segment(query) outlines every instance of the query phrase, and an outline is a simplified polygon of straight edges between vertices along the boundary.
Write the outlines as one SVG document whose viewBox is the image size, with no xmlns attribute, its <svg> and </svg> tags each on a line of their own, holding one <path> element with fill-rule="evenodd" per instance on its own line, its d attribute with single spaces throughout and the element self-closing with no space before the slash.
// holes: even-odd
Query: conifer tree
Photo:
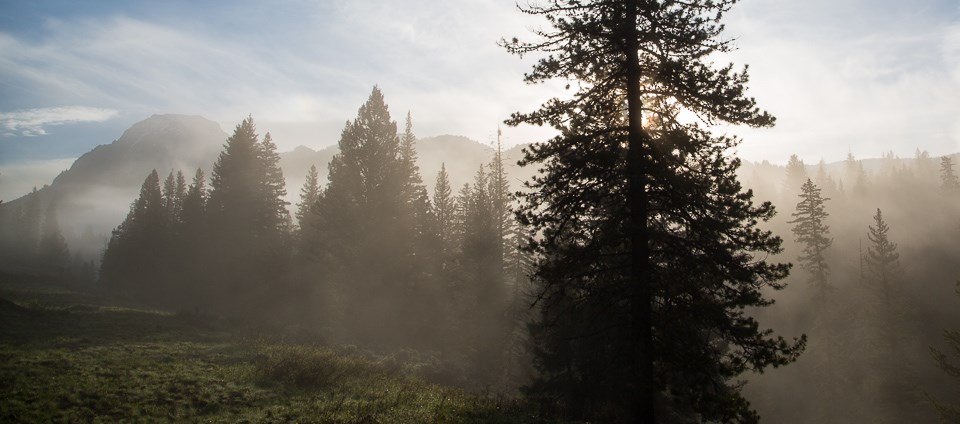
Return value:
<svg viewBox="0 0 960 424">
<path fill-rule="evenodd" d="M 220 287 L 211 287 L 209 279 L 211 274 L 208 269 L 211 257 L 209 251 L 217 245 L 211 238 L 206 213 L 207 196 L 206 181 L 203 170 L 198 168 L 190 184 L 185 191 L 180 212 L 179 229 L 176 233 L 174 257 L 176 273 L 168 284 L 178 307 L 196 308 L 205 307 L 217 296 L 223 296 L 223 293 L 213 293 Z"/>
<path fill-rule="evenodd" d="M 412 130 L 405 135 L 406 153 L 402 151 L 396 122 L 392 120 L 381 90 L 375 86 L 367 101 L 359 109 L 355 120 L 346 123 L 339 142 L 339 153 L 334 156 L 329 165 L 329 181 L 321 196 L 317 210 L 318 236 L 331 248 L 326 249 L 328 269 L 345 299 L 344 310 L 363 311 L 345 322 L 353 338 L 362 343 L 394 344 L 409 343 L 411 332 L 425 331 L 426 325 L 416 324 L 422 315 L 412 308 L 413 300 L 427 283 L 421 273 L 424 268 L 420 255 L 411 255 L 419 248 L 417 211 L 429 210 L 429 202 L 424 201 L 425 193 L 412 182 L 420 179 L 414 167 L 415 159 Z"/>
<path fill-rule="evenodd" d="M 288 240 L 290 221 L 286 208 L 284 179 L 279 166 L 279 156 L 269 134 L 260 141 L 252 117 L 247 117 L 236 127 L 214 165 L 210 182 L 210 190 L 206 213 L 211 243 L 209 260 L 211 273 L 208 277 L 210 292 L 225 293 L 214 306 L 229 314 L 265 313 L 269 302 L 283 302 L 275 296 L 283 293 L 275 286 L 285 282 L 285 273 L 288 268 L 289 248 Z"/>
<path fill-rule="evenodd" d="M 467 324 L 465 331 L 470 331 L 469 342 L 470 346 L 471 380 L 480 386 L 497 384 L 507 336 L 504 318 L 506 310 L 506 287 L 503 280 L 504 262 L 502 256 L 502 240 L 499 230 L 500 223 L 496 212 L 495 194 L 491 192 L 490 174 L 482 164 L 475 175 L 474 182 L 465 198 L 461 199 L 463 216 L 463 231 L 460 250 L 461 282 L 464 294 L 463 319 Z"/>
<path fill-rule="evenodd" d="M 315 165 L 311 165 L 300 193 L 300 201 L 297 205 L 297 210 L 295 214 L 301 233 L 305 232 L 313 225 L 310 221 L 313 215 L 312 210 L 316 205 L 319 200 L 320 194 L 319 175 Z"/>
<path fill-rule="evenodd" d="M 206 210 L 207 194 L 205 176 L 202 170 L 198 168 L 192 181 L 186 190 L 184 197 L 181 214 L 181 224 L 183 228 L 183 233 L 194 237 L 198 237 L 204 227 L 205 214 Z"/>
<path fill-rule="evenodd" d="M 286 184 L 280 165 L 280 156 L 269 132 L 264 135 L 262 140 L 258 145 L 258 166 L 261 174 L 257 177 L 261 178 L 261 196 L 264 207 L 264 229 L 276 237 L 284 237 L 290 230 L 290 219 L 287 207 L 289 203 L 285 200 L 286 194 Z"/>
<path fill-rule="evenodd" d="M 536 270 L 541 318 L 531 326 L 539 375 L 528 392 L 559 404 L 571 415 L 599 421 L 639 422 L 686 421 L 748 422 L 757 420 L 733 379 L 743 371 L 791 362 L 803 347 L 803 339 L 793 344 L 772 336 L 744 312 L 745 308 L 768 304 L 759 291 L 760 286 L 780 287 L 789 267 L 764 261 L 765 254 L 780 252 L 781 240 L 755 226 L 774 214 L 771 204 L 752 205 L 752 192 L 742 190 L 734 175 L 740 161 L 725 156 L 736 140 L 712 136 L 708 131 L 677 119 L 681 110 L 692 112 L 707 123 L 724 122 L 762 127 L 773 125 L 773 117 L 757 109 L 754 100 L 745 95 L 747 76 L 728 67 L 716 68 L 704 58 L 731 50 L 730 42 L 721 39 L 721 17 L 735 2 L 693 1 L 681 3 L 629 1 L 544 2 L 524 10 L 546 18 L 551 28 L 536 32 L 542 38 L 535 43 L 505 42 L 512 53 L 548 52 L 525 77 L 529 83 L 558 78 L 577 81 L 574 95 L 549 100 L 536 112 L 513 115 L 510 124 L 552 125 L 561 135 L 528 149 L 523 163 L 541 163 L 542 173 L 532 182 L 521 217 L 531 227 L 530 249 L 538 255 Z"/>
<path fill-rule="evenodd" d="M 868 226 L 868 238 L 872 245 L 868 247 L 866 256 L 867 272 L 866 285 L 876 297 L 867 311 L 876 328 L 875 337 L 872 341 L 874 353 L 867 357 L 872 368 L 877 371 L 873 376 L 875 380 L 872 386 L 876 390 L 875 405 L 879 418 L 877 422 L 885 423 L 918 422 L 922 413 L 919 407 L 922 401 L 916 389 L 917 373 L 908 355 L 910 347 L 917 344 L 915 338 L 917 333 L 908 304 L 905 298 L 906 292 L 902 286 L 902 270 L 896 244 L 891 241 L 889 235 L 890 228 L 884 219 L 881 210 L 877 209 L 873 226 Z"/>
<path fill-rule="evenodd" d="M 824 221 L 828 216 L 824 207 L 824 202 L 831 199 L 821 197 L 821 190 L 809 178 L 802 186 L 800 196 L 801 200 L 796 207 L 796 211 L 791 215 L 795 218 L 787 223 L 794 224 L 792 231 L 796 237 L 796 242 L 803 244 L 803 252 L 798 259 L 802 268 L 810 273 L 808 282 L 812 284 L 821 298 L 825 297 L 831 286 L 828 281 L 830 270 L 823 253 L 832 245 L 832 239 L 828 238 L 829 228 Z"/>
<path fill-rule="evenodd" d="M 940 169 L 941 177 L 941 188 L 946 192 L 955 192 L 960 191 L 960 180 L 955 173 L 953 168 L 954 166 L 951 156 L 943 156 L 941 159 L 941 165 Z"/>
<path fill-rule="evenodd" d="M 175 226 L 177 222 L 179 214 L 178 211 L 179 206 L 178 204 L 176 179 L 172 170 L 164 181 L 162 188 L 162 201 L 165 212 L 165 216 L 171 228 Z"/>
<path fill-rule="evenodd" d="M 510 257 L 513 253 L 515 241 L 512 236 L 514 232 L 514 212 L 512 206 L 513 198 L 510 188 L 508 177 L 504 168 L 501 143 L 501 133 L 498 127 L 495 155 L 489 166 L 488 182 L 489 186 L 488 192 L 491 199 L 493 212 L 496 222 L 496 232 L 500 243 L 497 254 L 500 262 L 506 264 L 506 258 Z"/>
<path fill-rule="evenodd" d="M 154 169 L 146 178 L 141 188 L 139 197 L 134 201 L 126 218 L 113 232 L 102 260 L 100 278 L 108 287 L 135 295 L 146 296 L 155 293 L 164 265 L 157 259 L 156 254 L 159 247 L 164 246 L 166 237 L 166 218 L 159 176 Z"/>
<path fill-rule="evenodd" d="M 455 225 L 455 199 L 453 198 L 448 174 L 445 167 L 445 164 L 441 163 L 441 168 L 437 175 L 435 184 L 432 204 L 433 208 L 433 214 L 436 220 L 438 233 L 441 241 L 441 251 L 444 256 L 451 254 L 453 248 Z"/>
<path fill-rule="evenodd" d="M 876 292 L 885 306 L 889 307 L 898 290 L 896 284 L 901 272 L 897 250 L 897 245 L 889 240 L 889 227 L 884 220 L 880 208 L 874 217 L 875 226 L 869 226 L 868 238 L 872 245 L 868 247 L 866 260 L 870 277 L 868 281 L 870 285 Z"/>
</svg>

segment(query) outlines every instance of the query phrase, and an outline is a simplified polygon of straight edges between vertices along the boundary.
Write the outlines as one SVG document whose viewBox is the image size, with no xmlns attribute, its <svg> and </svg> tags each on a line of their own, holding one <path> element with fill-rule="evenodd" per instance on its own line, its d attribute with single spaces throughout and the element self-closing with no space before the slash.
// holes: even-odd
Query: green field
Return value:
<svg viewBox="0 0 960 424">
<path fill-rule="evenodd" d="M 395 355 L 378 356 L 345 347 L 332 348 L 293 339 L 275 331 L 257 331 L 221 320 L 147 309 L 57 284 L 41 278 L 0 275 L 0 422 L 319 422 L 342 423 L 520 422 L 539 422 L 516 401 L 466 393 L 461 390 L 427 383 Z"/>
</svg>

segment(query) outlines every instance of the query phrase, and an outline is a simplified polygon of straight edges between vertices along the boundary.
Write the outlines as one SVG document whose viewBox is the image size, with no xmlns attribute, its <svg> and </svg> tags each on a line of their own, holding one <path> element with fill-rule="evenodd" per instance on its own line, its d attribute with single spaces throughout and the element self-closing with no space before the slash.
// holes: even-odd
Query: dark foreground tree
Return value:
<svg viewBox="0 0 960 424">
<path fill-rule="evenodd" d="M 523 10 L 546 18 L 553 29 L 537 32 L 542 39 L 533 43 L 507 42 L 511 53 L 546 52 L 526 78 L 529 83 L 564 77 L 579 88 L 569 99 L 552 99 L 531 114 L 514 114 L 509 124 L 552 125 L 562 135 L 529 148 L 523 164 L 540 163 L 543 173 L 532 181 L 520 219 L 531 229 L 529 248 L 539 256 L 535 272 L 541 316 L 531 327 L 539 375 L 528 391 L 572 415 L 604 421 L 634 422 L 687 421 L 752 422 L 758 418 L 741 395 L 736 376 L 749 369 L 759 370 L 792 362 L 803 348 L 804 339 L 790 343 L 762 329 L 744 310 L 769 304 L 759 291 L 764 287 L 781 288 L 789 265 L 768 263 L 763 258 L 780 250 L 781 240 L 755 225 L 775 214 L 769 202 L 754 206 L 751 191 L 743 191 L 734 175 L 740 161 L 725 156 L 737 140 L 715 137 L 693 124 L 678 121 L 678 113 L 685 109 L 705 121 L 770 127 L 774 120 L 745 95 L 746 73 L 713 66 L 704 59 L 730 50 L 730 42 L 722 40 L 720 18 L 736 1 L 554 1 Z"/>
<path fill-rule="evenodd" d="M 798 259 L 802 268 L 810 273 L 808 281 L 817 290 L 817 295 L 821 297 L 825 296 L 830 287 L 828 280 L 830 270 L 823 253 L 832 245 L 832 239 L 827 237 L 829 233 L 829 228 L 824 221 L 827 216 L 823 203 L 830 198 L 821 197 L 821 190 L 808 178 L 801 188 L 800 201 L 796 207 L 796 211 L 791 215 L 795 218 L 787 223 L 794 224 L 792 231 L 796 237 L 796 242 L 803 244 L 803 252 Z"/>
</svg>

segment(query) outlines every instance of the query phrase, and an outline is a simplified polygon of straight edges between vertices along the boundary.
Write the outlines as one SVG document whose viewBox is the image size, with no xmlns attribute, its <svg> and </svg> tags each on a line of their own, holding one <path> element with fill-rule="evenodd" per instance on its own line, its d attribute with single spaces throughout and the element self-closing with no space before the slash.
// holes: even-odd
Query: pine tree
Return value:
<svg viewBox="0 0 960 424">
<path fill-rule="evenodd" d="M 953 168 L 954 166 L 951 156 L 943 156 L 941 159 L 941 188 L 946 192 L 954 193 L 955 192 L 960 191 L 960 180 L 955 173 Z"/>
<path fill-rule="evenodd" d="M 207 199 L 207 191 L 205 185 L 205 176 L 202 170 L 198 168 L 192 181 L 186 190 L 184 197 L 181 214 L 181 225 L 183 228 L 183 233 L 195 237 L 200 235 L 203 228 L 204 228 Z"/>
<path fill-rule="evenodd" d="M 171 170 L 162 186 L 162 201 L 165 213 L 165 217 L 171 228 L 176 226 L 179 217 L 176 178 Z"/>
<path fill-rule="evenodd" d="M 830 270 L 823 253 L 832 245 L 832 239 L 827 237 L 829 233 L 829 228 L 824 222 L 829 215 L 825 211 L 824 202 L 831 199 L 821 197 L 821 190 L 809 178 L 802 186 L 800 196 L 801 200 L 796 207 L 796 211 L 791 215 L 795 218 L 787 223 L 794 224 L 792 231 L 796 237 L 796 242 L 803 244 L 803 252 L 798 259 L 802 268 L 810 273 L 809 283 L 813 285 L 821 299 L 825 298 L 831 286 L 828 281 Z"/>
<path fill-rule="evenodd" d="M 879 296 L 883 304 L 889 307 L 898 290 L 896 285 L 901 272 L 896 244 L 890 241 L 888 235 L 889 227 L 883 219 L 882 211 L 878 208 L 874 217 L 875 226 L 869 226 L 868 238 L 873 245 L 868 248 L 866 259 L 869 276 L 868 283 Z"/>
<path fill-rule="evenodd" d="M 261 190 L 260 197 L 264 206 L 263 217 L 263 227 L 273 237 L 283 238 L 290 230 L 290 217 L 287 208 L 285 180 L 280 165 L 280 156 L 269 132 L 264 135 L 262 140 L 258 145 L 258 166 L 261 174 L 257 176 L 261 179 Z"/>
<path fill-rule="evenodd" d="M 792 344 L 759 329 L 758 323 L 744 313 L 744 308 L 767 305 L 759 287 L 781 288 L 789 267 L 764 261 L 765 255 L 779 252 L 781 240 L 755 226 L 774 214 L 771 204 L 752 205 L 752 192 L 742 190 L 734 175 L 740 161 L 724 156 L 737 141 L 713 135 L 693 124 L 678 122 L 679 111 L 686 110 L 706 121 L 769 127 L 775 119 L 755 107 L 755 101 L 745 95 L 747 76 L 728 67 L 716 68 L 704 59 L 730 50 L 731 42 L 720 40 L 720 17 L 734 2 L 693 1 L 684 3 L 627 1 L 550 2 L 525 9 L 527 13 L 545 16 L 552 28 L 537 33 L 542 39 L 536 43 L 506 42 L 512 53 L 548 52 L 525 78 L 530 83 L 556 78 L 578 81 L 578 91 L 562 99 L 552 99 L 530 114 L 515 114 L 509 123 L 549 124 L 561 132 L 554 140 L 529 147 L 523 163 L 541 163 L 543 173 L 535 178 L 524 198 L 523 221 L 531 226 L 530 246 L 538 256 L 536 271 L 541 318 L 531 326 L 539 375 L 529 392 L 561 404 L 568 413 L 600 421 L 642 422 L 679 421 L 756 421 L 734 378 L 744 371 L 789 363 L 800 353 L 804 340 Z"/>
<path fill-rule="evenodd" d="M 867 357 L 872 368 L 879 371 L 875 373 L 873 386 L 877 392 L 875 403 L 880 418 L 876 421 L 885 423 L 918 422 L 922 414 L 920 393 L 916 390 L 918 377 L 914 364 L 909 355 L 910 347 L 917 345 L 914 321 L 905 298 L 906 292 L 901 285 L 903 272 L 900 265 L 897 244 L 892 242 L 889 237 L 890 228 L 883 218 L 881 210 L 877 209 L 873 226 L 868 226 L 868 237 L 872 245 L 868 247 L 866 256 L 867 272 L 866 285 L 877 298 L 868 307 L 868 316 L 876 327 L 875 337 L 872 341 L 873 354 Z"/>
<path fill-rule="evenodd" d="M 290 221 L 286 208 L 284 179 L 279 166 L 279 156 L 268 132 L 260 142 L 252 117 L 248 117 L 237 126 L 214 165 L 210 182 L 211 187 L 206 212 L 210 240 L 209 291 L 223 294 L 214 306 L 229 314 L 267 313 L 271 303 L 280 303 L 283 292 L 278 285 L 285 284 L 289 255 L 288 241 Z"/>
<path fill-rule="evenodd" d="M 432 204 L 433 208 L 433 214 L 437 222 L 438 232 L 441 242 L 441 255 L 448 256 L 453 253 L 454 236 L 455 228 L 455 200 L 452 196 L 451 187 L 449 181 L 449 177 L 445 168 L 445 164 L 441 163 L 441 168 L 437 175 L 435 184 Z"/>
<path fill-rule="evenodd" d="M 318 202 L 320 195 L 319 175 L 315 165 L 311 165 L 300 193 L 300 203 L 297 204 L 297 210 L 295 214 L 301 233 L 308 231 L 314 224 L 311 223 L 313 213 L 312 210 Z"/>
<path fill-rule="evenodd" d="M 158 248 L 165 245 L 167 235 L 165 213 L 159 176 L 154 169 L 146 178 L 141 188 L 139 197 L 134 201 L 126 218 L 113 232 L 102 260 L 100 276 L 106 286 L 122 292 L 147 298 L 155 292 L 162 276 L 164 265 L 158 261 L 156 255 Z"/>
<path fill-rule="evenodd" d="M 504 168 L 500 136 L 501 132 L 498 128 L 495 156 L 489 165 L 488 190 L 491 199 L 493 212 L 496 222 L 496 232 L 500 243 L 497 254 L 500 262 L 506 265 L 506 258 L 513 254 L 514 246 L 513 234 L 515 229 L 513 216 L 514 212 L 512 206 L 513 199 L 507 175 Z"/>
<path fill-rule="evenodd" d="M 209 262 L 211 258 L 210 250 L 216 248 L 216 243 L 211 239 L 206 212 L 207 199 L 206 180 L 202 169 L 197 168 L 191 183 L 186 188 L 181 207 L 179 221 L 179 228 L 175 233 L 173 261 L 175 271 L 168 282 L 173 303 L 175 307 L 194 309 L 205 307 L 215 298 L 224 295 L 221 293 L 214 293 L 219 287 L 211 287 L 210 281 Z"/>
<path fill-rule="evenodd" d="M 345 300 L 343 309 L 360 312 L 344 322 L 352 337 L 361 343 L 395 345 L 417 339 L 410 333 L 425 331 L 424 326 L 416 324 L 421 314 L 413 307 L 415 298 L 427 283 L 421 274 L 424 266 L 418 252 L 421 221 L 417 217 L 418 212 L 429 208 L 429 202 L 421 202 L 426 195 L 412 182 L 419 178 L 413 166 L 416 160 L 412 132 L 406 134 L 407 153 L 402 150 L 396 122 L 392 120 L 381 90 L 375 86 L 370 96 L 359 110 L 355 120 L 346 123 L 339 142 L 339 153 L 334 156 L 329 165 L 329 181 L 321 196 L 317 209 L 318 237 L 325 244 L 326 266 Z"/>
</svg>

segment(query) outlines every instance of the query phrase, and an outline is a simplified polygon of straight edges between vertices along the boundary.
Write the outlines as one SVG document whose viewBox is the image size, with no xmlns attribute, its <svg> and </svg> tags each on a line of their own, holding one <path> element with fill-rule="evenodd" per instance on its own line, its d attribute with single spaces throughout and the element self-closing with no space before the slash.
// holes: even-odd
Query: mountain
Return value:
<svg viewBox="0 0 960 424">
<path fill-rule="evenodd" d="M 198 166 L 208 170 L 216 158 L 227 136 L 217 123 L 198 116 L 176 115 L 170 114 L 152 116 L 133 125 L 112 143 L 98 146 L 75 160 L 69 169 L 61 173 L 49 184 L 38 191 L 42 204 L 47 205 L 55 200 L 61 225 L 73 251 L 83 250 L 98 251 L 102 246 L 77 246 L 81 233 L 101 234 L 96 243 L 101 245 L 109 231 L 121 222 L 147 174 L 154 168 L 164 176 L 172 170 L 182 169 L 189 180 Z M 23 204 L 28 196 L 0 204 L 0 212 L 14 211 Z M 1 213 L 0 226 L 9 229 L 11 213 Z"/>
</svg>

